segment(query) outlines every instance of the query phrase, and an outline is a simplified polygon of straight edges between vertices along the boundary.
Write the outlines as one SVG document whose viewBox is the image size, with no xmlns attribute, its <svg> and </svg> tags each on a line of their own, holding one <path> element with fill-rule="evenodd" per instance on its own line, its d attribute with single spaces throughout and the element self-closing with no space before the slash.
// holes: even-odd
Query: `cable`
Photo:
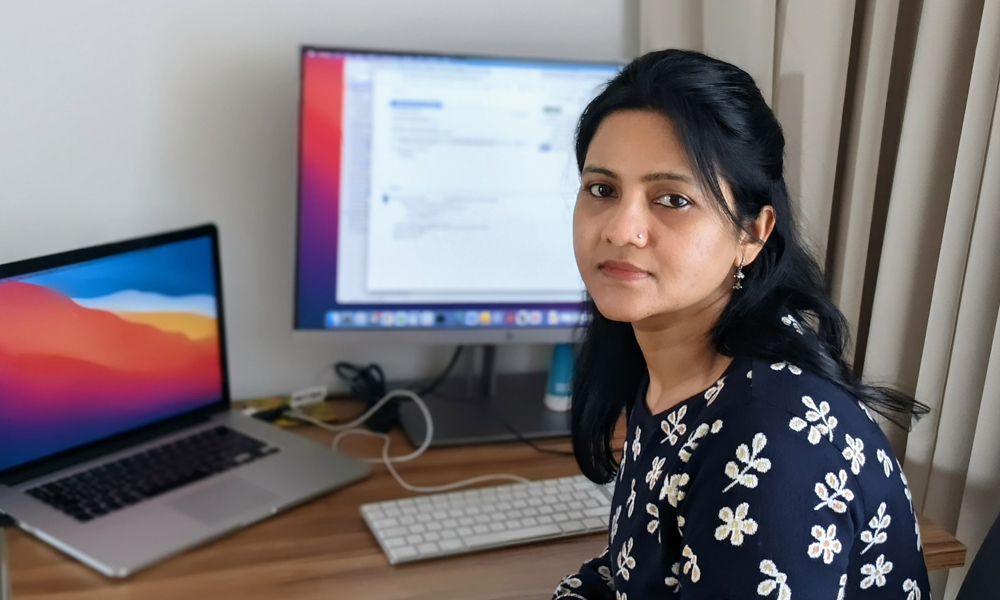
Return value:
<svg viewBox="0 0 1000 600">
<path fill-rule="evenodd" d="M 342 425 L 331 425 L 314 418 L 296 409 L 290 410 L 285 415 L 312 424 L 325 430 L 338 433 L 331 444 L 333 449 L 337 450 L 341 439 L 350 435 L 364 435 L 383 438 L 383 443 L 381 459 L 369 458 L 361 458 L 365 462 L 374 463 L 383 462 L 392 476 L 406 490 L 421 493 L 434 493 L 448 491 L 487 481 L 503 480 L 529 484 L 529 479 L 509 474 L 499 474 L 479 476 L 453 483 L 439 486 L 418 486 L 410 484 L 403 479 L 392 464 L 410 461 L 422 455 L 430 445 L 433 438 L 433 422 L 430 412 L 420 396 L 411 390 L 401 389 L 389 392 L 379 400 L 361 416 L 350 422 Z M 424 440 L 416 450 L 407 455 L 392 457 L 388 454 L 391 438 L 386 434 L 356 428 L 387 403 L 400 395 L 413 400 L 424 416 L 427 424 L 427 432 Z"/>
<path fill-rule="evenodd" d="M 361 366 L 345 361 L 334 364 L 334 372 L 349 386 L 352 396 L 365 402 L 367 406 L 371 407 L 388 393 L 384 372 L 378 364 L 373 363 L 366 366 Z M 384 405 L 380 411 L 374 411 L 365 423 L 373 432 L 386 433 L 399 424 L 400 401 L 394 400 Z M 424 396 L 438 388 L 447 378 L 456 365 L 464 347 L 458 345 L 445 369 L 435 378 L 416 391 L 417 395 Z"/>
<path fill-rule="evenodd" d="M 421 389 L 416 392 L 419 396 L 426 396 L 430 394 L 440 386 L 447 378 L 457 363 L 465 347 L 458 344 L 448 364 L 441 374 Z"/>
</svg>

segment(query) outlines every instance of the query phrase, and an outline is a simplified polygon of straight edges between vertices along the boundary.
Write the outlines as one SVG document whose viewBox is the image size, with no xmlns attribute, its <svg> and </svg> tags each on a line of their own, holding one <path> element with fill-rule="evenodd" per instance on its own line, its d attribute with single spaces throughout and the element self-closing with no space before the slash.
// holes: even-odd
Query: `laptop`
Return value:
<svg viewBox="0 0 1000 600">
<path fill-rule="evenodd" d="M 0 266 L 0 511 L 15 519 L 22 529 L 110 577 L 126 577 L 157 562 L 370 475 L 369 465 L 230 409 L 217 228 L 206 226 Z"/>
</svg>

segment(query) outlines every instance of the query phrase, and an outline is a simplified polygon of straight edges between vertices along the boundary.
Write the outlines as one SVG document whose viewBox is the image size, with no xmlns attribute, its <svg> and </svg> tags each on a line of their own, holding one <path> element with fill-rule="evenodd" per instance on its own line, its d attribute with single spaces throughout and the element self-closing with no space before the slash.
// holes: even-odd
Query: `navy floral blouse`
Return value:
<svg viewBox="0 0 1000 600">
<path fill-rule="evenodd" d="M 837 600 L 868 599 L 929 600 L 930 595 L 919 530 L 904 475 L 882 432 L 862 405 L 826 380 L 786 362 L 771 363 L 737 356 L 714 386 L 658 415 L 649 414 L 643 385 L 629 415 L 626 443 L 611 508 L 608 550 L 559 583 L 553 598 L 640 600 L 653 598 L 712 599 L 778 598 Z"/>
</svg>

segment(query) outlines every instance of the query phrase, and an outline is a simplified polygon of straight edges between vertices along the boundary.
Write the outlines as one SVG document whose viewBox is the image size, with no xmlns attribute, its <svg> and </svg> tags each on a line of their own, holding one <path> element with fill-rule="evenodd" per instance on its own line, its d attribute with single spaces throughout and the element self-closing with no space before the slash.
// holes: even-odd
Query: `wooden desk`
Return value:
<svg viewBox="0 0 1000 600">
<path fill-rule="evenodd" d="M 378 465 L 374 477 L 154 567 L 126 580 L 110 580 L 22 532 L 9 532 L 13 594 L 15 600 L 187 599 L 191 600 L 334 599 L 504 599 L 549 598 L 559 580 L 606 547 L 605 533 L 392 567 L 360 517 L 359 504 L 410 496 Z M 430 451 L 416 461 L 397 468 L 408 481 L 424 485 L 443 484 L 479 474 L 506 472 L 534 479 L 558 477 L 579 473 L 573 457 L 539 453 L 522 443 L 513 443 Z M 965 546 L 930 521 L 921 518 L 925 556 L 930 570 L 963 565 L 965 558 Z M 374 456 L 380 452 L 381 439 L 354 437 L 344 441 L 343 449 L 354 455 Z M 302 427 L 297 431 L 319 441 L 328 442 L 332 435 L 312 427 Z M 393 455 L 412 449 L 403 436 L 394 432 Z M 542 443 L 546 447 L 570 450 L 568 440 Z"/>
</svg>

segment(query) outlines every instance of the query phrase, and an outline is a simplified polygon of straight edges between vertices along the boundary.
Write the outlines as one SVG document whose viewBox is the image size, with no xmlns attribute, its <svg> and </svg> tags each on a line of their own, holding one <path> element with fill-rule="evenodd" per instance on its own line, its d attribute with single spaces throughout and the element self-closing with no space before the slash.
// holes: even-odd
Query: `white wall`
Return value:
<svg viewBox="0 0 1000 600">
<path fill-rule="evenodd" d="M 298 76 L 298 45 L 305 44 L 389 49 L 615 60 L 633 55 L 638 47 L 635 0 L 169 0 L 0 0 L 0 263 L 33 256 L 210 221 L 220 224 L 234 393 L 237 397 L 286 391 L 320 382 L 325 367 L 335 360 L 379 361 L 392 377 L 425 376 L 442 367 L 450 349 L 374 344 L 363 347 L 293 337 L 291 329 L 294 261 Z M 510 347 L 502 350 L 502 369 L 515 371 L 545 366 L 549 351 L 545 347 Z"/>
</svg>

